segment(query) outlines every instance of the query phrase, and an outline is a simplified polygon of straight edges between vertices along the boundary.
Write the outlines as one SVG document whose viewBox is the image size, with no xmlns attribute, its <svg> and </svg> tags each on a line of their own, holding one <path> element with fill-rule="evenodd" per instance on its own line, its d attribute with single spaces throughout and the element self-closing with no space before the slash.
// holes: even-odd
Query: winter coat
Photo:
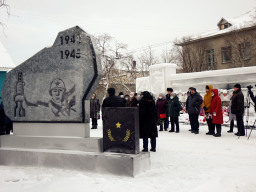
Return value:
<svg viewBox="0 0 256 192">
<path fill-rule="evenodd" d="M 158 119 L 160 119 L 160 114 L 166 114 L 167 109 L 168 105 L 168 103 L 167 99 L 161 98 L 163 99 L 158 99 L 156 103 L 157 115 L 158 113 Z"/>
<path fill-rule="evenodd" d="M 158 136 L 157 127 L 157 112 L 154 100 L 152 99 L 153 98 L 149 99 L 143 97 L 140 101 L 139 108 L 139 124 L 140 134 L 140 138 L 149 138 L 156 137 Z"/>
<path fill-rule="evenodd" d="M 231 98 L 232 102 L 231 109 L 231 113 L 235 114 L 236 115 L 243 115 L 244 111 L 244 96 L 240 88 L 239 90 L 234 92 L 233 96 Z"/>
<path fill-rule="evenodd" d="M 131 107 L 137 107 L 139 103 L 139 101 L 134 97 L 132 97 L 131 102 Z"/>
<path fill-rule="evenodd" d="M 166 94 L 166 98 L 169 103 L 170 97 L 170 95 L 168 94 Z"/>
<path fill-rule="evenodd" d="M 99 99 L 95 98 L 94 99 L 90 99 L 90 118 L 97 118 L 97 114 L 100 110 L 100 106 Z"/>
<path fill-rule="evenodd" d="M 212 89 L 212 91 L 214 94 L 214 96 L 212 98 L 210 111 L 209 111 L 212 115 L 212 123 L 215 124 L 223 124 L 223 113 L 222 109 L 221 100 L 218 94 L 218 90 L 216 89 Z M 216 113 L 216 116 L 215 116 L 212 114 Z"/>
<path fill-rule="evenodd" d="M 130 97 L 128 100 L 124 100 L 126 101 L 125 106 L 126 107 L 131 107 L 131 102 Z"/>
<path fill-rule="evenodd" d="M 113 95 L 110 96 L 104 99 L 102 106 L 102 108 L 107 107 L 125 107 L 125 103 L 123 99 L 117 96 Z"/>
<path fill-rule="evenodd" d="M 198 114 L 198 116 L 200 112 L 200 108 L 203 100 L 199 93 L 197 91 L 195 94 L 191 94 L 188 98 L 188 113 L 191 114 Z"/>
<path fill-rule="evenodd" d="M 229 121 L 231 121 L 234 120 L 232 121 L 236 120 L 236 115 L 231 112 L 232 100 L 231 101 L 232 96 L 230 99 L 229 107 L 228 107 Z"/>
<path fill-rule="evenodd" d="M 180 114 L 181 106 L 179 100 L 179 99 L 176 95 L 174 98 L 169 100 L 168 105 L 168 117 L 178 117 Z"/>
<path fill-rule="evenodd" d="M 205 111 L 206 113 L 210 111 L 212 97 L 212 93 L 211 92 L 213 88 L 213 86 L 211 85 L 206 85 L 209 87 L 209 91 L 208 89 L 206 93 L 204 96 L 203 102 L 202 105 L 203 109 L 205 107 L 208 109 Z"/>
<path fill-rule="evenodd" d="M 186 111 L 188 111 L 189 105 L 190 95 L 188 95 L 186 101 Z"/>
</svg>

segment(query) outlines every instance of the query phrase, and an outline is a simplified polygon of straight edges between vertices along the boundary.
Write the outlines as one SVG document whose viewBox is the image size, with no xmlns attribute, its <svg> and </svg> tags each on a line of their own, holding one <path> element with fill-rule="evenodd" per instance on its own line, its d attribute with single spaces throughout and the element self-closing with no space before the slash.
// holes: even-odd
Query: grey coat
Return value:
<svg viewBox="0 0 256 192">
<path fill-rule="evenodd" d="M 95 98 L 94 99 L 90 99 L 90 118 L 97 118 L 97 113 L 100 112 L 100 106 L 99 99 Z"/>
<path fill-rule="evenodd" d="M 188 98 L 189 99 L 188 102 L 188 113 L 191 114 L 198 114 L 199 116 L 200 112 L 200 108 L 203 101 L 203 100 L 199 93 L 197 91 L 195 94 L 191 94 Z"/>
</svg>

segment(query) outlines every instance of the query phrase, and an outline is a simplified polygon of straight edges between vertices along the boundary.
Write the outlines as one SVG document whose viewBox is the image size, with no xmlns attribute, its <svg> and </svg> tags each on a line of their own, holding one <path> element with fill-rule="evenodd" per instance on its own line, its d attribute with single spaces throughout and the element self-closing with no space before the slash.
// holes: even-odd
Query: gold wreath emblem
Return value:
<svg viewBox="0 0 256 192">
<path fill-rule="evenodd" d="M 111 132 L 111 130 L 109 128 L 107 132 L 108 132 L 108 138 L 111 140 L 109 141 L 114 141 L 116 140 L 112 137 Z"/>
<path fill-rule="evenodd" d="M 122 141 L 125 142 L 127 142 L 129 140 L 130 136 L 130 131 L 128 128 L 126 131 L 126 135 Z M 112 137 L 111 131 L 109 128 L 108 131 L 107 130 L 109 140 L 113 142 L 114 141 L 116 141 L 113 136 Z"/>
</svg>

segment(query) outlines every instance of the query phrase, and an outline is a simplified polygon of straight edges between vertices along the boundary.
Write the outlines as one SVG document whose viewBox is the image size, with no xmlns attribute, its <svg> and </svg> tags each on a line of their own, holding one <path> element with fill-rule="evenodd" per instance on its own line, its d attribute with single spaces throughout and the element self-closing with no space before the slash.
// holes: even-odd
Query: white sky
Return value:
<svg viewBox="0 0 256 192">
<path fill-rule="evenodd" d="M 135 49 L 165 42 L 172 42 L 175 38 L 179 38 L 186 35 L 194 35 L 216 27 L 217 22 L 222 18 L 231 18 L 239 16 L 247 12 L 256 7 L 256 0 L 156 0 L 75 0 L 6 0 L 10 6 L 12 15 L 7 20 L 4 10 L 0 10 L 0 20 L 6 24 L 5 34 L 0 30 L 0 40 L 3 44 L 16 64 L 19 64 L 27 59 L 45 47 L 53 44 L 58 32 L 77 25 L 81 25 L 86 31 L 93 35 L 98 35 L 103 33 L 107 33 L 114 37 L 120 42 L 127 44 L 129 50 Z M 157 48 L 163 50 L 164 46 Z"/>
</svg>

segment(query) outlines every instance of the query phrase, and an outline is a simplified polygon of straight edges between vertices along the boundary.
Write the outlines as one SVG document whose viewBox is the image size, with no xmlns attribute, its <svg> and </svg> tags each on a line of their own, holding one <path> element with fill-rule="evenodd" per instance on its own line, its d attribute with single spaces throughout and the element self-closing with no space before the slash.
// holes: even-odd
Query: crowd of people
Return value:
<svg viewBox="0 0 256 192">
<path fill-rule="evenodd" d="M 108 88 L 108 95 L 110 96 L 103 100 L 102 108 L 107 107 L 139 107 L 139 118 L 140 136 L 143 140 L 143 152 L 148 152 L 148 140 L 150 137 L 151 147 L 150 151 L 156 152 L 156 139 L 158 136 L 158 126 L 160 127 L 159 131 L 166 131 L 170 128 L 169 132 L 179 133 L 180 131 L 179 120 L 180 112 L 183 108 L 181 103 L 177 95 L 172 88 L 167 88 L 167 95 L 160 93 L 156 99 L 154 95 L 147 91 L 142 92 L 140 95 L 132 92 L 128 95 L 124 95 L 121 91 L 118 96 L 115 96 L 115 88 Z M 212 135 L 215 137 L 221 137 L 223 119 L 222 102 L 219 96 L 218 89 L 214 89 L 212 85 L 205 85 L 205 94 L 203 98 L 194 87 L 190 87 L 187 93 L 187 99 L 185 105 L 185 112 L 188 113 L 191 128 L 189 131 L 194 134 L 199 134 L 199 116 L 201 108 L 203 108 L 208 128 L 206 135 Z M 233 94 L 230 100 L 229 110 L 230 128 L 231 129 L 226 132 L 233 133 L 234 123 L 236 120 L 238 132 L 234 135 L 241 136 L 245 136 L 245 129 L 243 119 L 245 107 L 244 102 L 244 96 L 241 90 L 241 84 L 235 84 Z M 99 101 L 94 93 L 91 100 L 91 107 L 92 129 L 97 128 L 97 121 L 95 114 L 99 114 L 100 110 Z M 248 87 L 248 92 L 253 102 L 256 103 L 256 99 L 253 94 L 250 87 Z"/>
</svg>

